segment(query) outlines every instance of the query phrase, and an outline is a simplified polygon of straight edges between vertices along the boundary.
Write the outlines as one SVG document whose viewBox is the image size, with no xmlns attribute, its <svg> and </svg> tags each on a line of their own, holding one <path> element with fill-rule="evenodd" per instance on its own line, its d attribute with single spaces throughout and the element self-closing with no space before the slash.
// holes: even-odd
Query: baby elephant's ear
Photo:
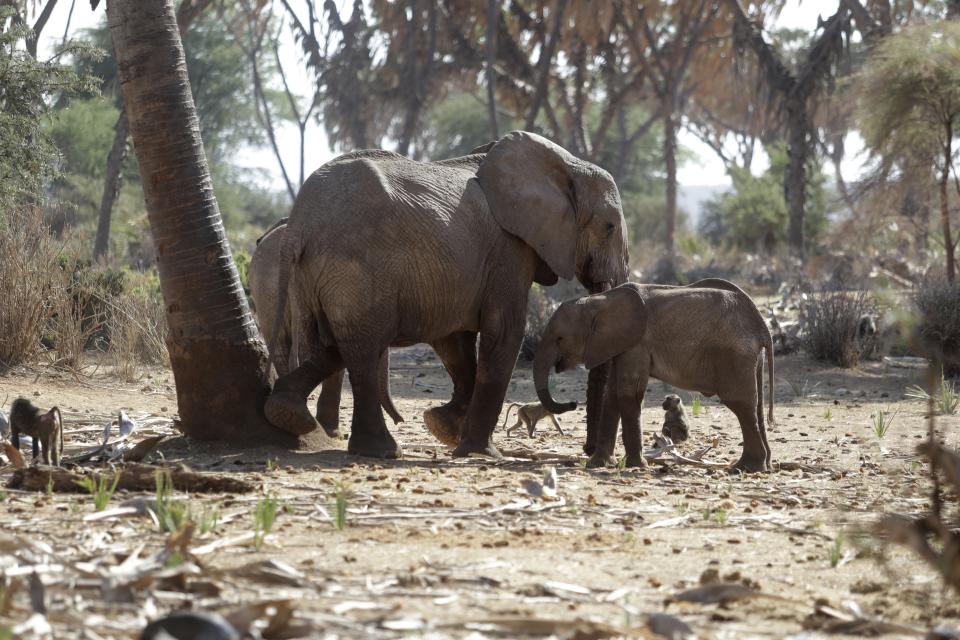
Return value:
<svg viewBox="0 0 960 640">
<path fill-rule="evenodd" d="M 646 328 L 647 317 L 645 303 L 637 290 L 629 284 L 620 286 L 604 293 L 593 296 L 596 313 L 587 316 L 590 326 L 586 328 L 587 332 L 584 354 L 584 364 L 587 369 L 591 369 L 604 363 L 634 346 L 643 339 Z"/>
</svg>

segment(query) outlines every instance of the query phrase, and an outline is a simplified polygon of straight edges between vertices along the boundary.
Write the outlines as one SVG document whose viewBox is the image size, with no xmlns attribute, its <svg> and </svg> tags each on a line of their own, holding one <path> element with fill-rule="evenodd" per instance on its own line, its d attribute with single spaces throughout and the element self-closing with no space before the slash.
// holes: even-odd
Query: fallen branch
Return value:
<svg viewBox="0 0 960 640">
<path fill-rule="evenodd" d="M 7 486 L 11 489 L 44 492 L 48 490 L 66 493 L 80 493 L 86 491 L 78 483 L 87 478 L 92 478 L 96 484 L 102 474 L 111 482 L 115 472 L 119 474 L 117 488 L 121 490 L 152 492 L 156 490 L 156 472 L 161 471 L 169 473 L 175 489 L 195 493 L 246 493 L 256 490 L 253 484 L 240 479 L 223 474 L 203 473 L 193 471 L 183 467 L 169 468 L 140 464 L 128 464 L 117 468 L 103 471 L 87 470 L 80 472 L 72 472 L 58 467 L 36 466 L 15 470 Z"/>
</svg>

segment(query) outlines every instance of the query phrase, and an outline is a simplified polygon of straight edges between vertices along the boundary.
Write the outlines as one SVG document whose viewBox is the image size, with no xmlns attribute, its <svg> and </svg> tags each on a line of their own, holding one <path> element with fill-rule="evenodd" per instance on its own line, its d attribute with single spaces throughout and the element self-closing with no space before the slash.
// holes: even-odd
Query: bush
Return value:
<svg viewBox="0 0 960 640">
<path fill-rule="evenodd" d="M 864 331 L 864 319 L 875 314 L 875 301 L 863 290 L 854 292 L 840 291 L 822 291 L 815 293 L 801 306 L 800 313 L 805 335 L 803 339 L 804 346 L 815 359 L 830 361 L 843 367 L 854 367 L 865 357 L 876 349 L 877 336 L 875 330 Z"/>
<path fill-rule="evenodd" d="M 960 285 L 951 283 L 944 279 L 930 279 L 917 285 L 913 293 L 913 300 L 919 316 L 916 331 L 917 336 L 929 357 L 941 360 L 943 364 L 943 374 L 948 377 L 960 374 Z"/>
<path fill-rule="evenodd" d="M 51 236 L 39 208 L 32 207 L 0 212 L 0 366 L 9 367 L 25 362 L 35 356 L 41 350 L 41 339 L 50 319 L 68 298 L 63 273 L 58 260 L 63 246 Z"/>
</svg>

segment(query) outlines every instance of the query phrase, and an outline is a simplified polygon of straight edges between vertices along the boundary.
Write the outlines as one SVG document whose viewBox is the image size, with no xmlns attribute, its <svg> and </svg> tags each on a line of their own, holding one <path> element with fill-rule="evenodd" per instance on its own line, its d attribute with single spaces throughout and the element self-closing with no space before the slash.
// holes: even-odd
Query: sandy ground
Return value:
<svg viewBox="0 0 960 640">
<path fill-rule="evenodd" d="M 878 629 L 888 637 L 909 637 L 943 621 L 960 627 L 960 597 L 944 590 L 933 572 L 905 550 L 884 544 L 870 532 L 884 513 L 919 516 L 929 502 L 928 482 L 912 451 L 925 434 L 925 403 L 904 398 L 905 387 L 921 380 L 922 371 L 871 362 L 856 370 L 840 370 L 797 355 L 777 358 L 776 423 L 769 432 L 775 462 L 800 463 L 800 469 L 747 476 L 670 463 L 645 470 L 586 470 L 581 450 L 585 429 L 583 408 L 562 417 L 566 438 L 542 422 L 535 438 L 495 436 L 502 451 L 537 451 L 545 460 L 510 457 L 498 463 L 482 459 L 452 460 L 424 429 L 422 412 L 448 398 L 451 383 L 430 350 L 416 347 L 394 353 L 391 388 L 406 422 L 391 429 L 405 448 L 404 460 L 387 462 L 351 457 L 342 452 L 306 453 L 270 449 L 230 451 L 173 438 L 160 448 L 165 463 L 233 474 L 252 480 L 261 489 L 248 495 L 174 495 L 196 514 L 218 512 L 218 526 L 180 545 L 183 554 L 173 559 L 164 550 L 168 538 L 146 516 L 84 521 L 95 511 L 90 495 L 28 493 L 7 489 L 0 505 L 0 568 L 5 574 L 6 595 L 0 590 L 0 625 L 23 625 L 31 615 L 29 573 L 42 575 L 48 616 L 56 637 L 132 638 L 147 620 L 182 607 L 227 613 L 253 602 L 285 600 L 314 637 L 572 637 L 645 636 L 647 615 L 666 612 L 690 624 L 701 638 L 825 637 L 836 620 L 814 611 L 817 604 L 902 625 Z M 176 409 L 170 372 L 154 370 L 136 384 L 121 384 L 103 374 L 77 378 L 67 372 L 17 370 L 0 377 L 0 398 L 25 395 L 44 407 L 56 404 L 65 410 L 68 456 L 95 445 L 107 417 L 123 406 L 137 416 L 172 417 Z M 733 463 L 740 453 L 740 431 L 733 415 L 713 400 L 703 400 L 703 413 L 692 419 L 692 439 L 679 447 L 687 455 L 715 440 L 707 459 Z M 676 593 L 719 578 L 755 589 L 766 596 L 727 604 L 667 602 Z M 277 497 L 282 510 L 259 552 L 250 541 L 256 504 L 263 493 Z M 672 389 L 652 380 L 643 417 L 646 446 L 662 421 L 661 400 Z M 577 371 L 556 379 L 557 398 L 585 399 L 585 373 Z M 523 482 L 540 479 L 553 466 L 559 487 L 556 499 L 530 497 Z M 516 370 L 507 400 L 534 401 L 530 370 Z M 948 416 L 937 421 L 951 446 L 960 447 L 960 417 Z M 880 409 L 896 416 L 884 439 L 874 436 L 871 417 Z M 347 495 L 346 527 L 334 527 L 335 494 Z M 263 637 L 288 637 L 297 633 L 276 621 Z M 346 393 L 341 427 L 348 431 L 351 400 Z M 812 394 L 796 398 L 790 388 L 805 383 Z M 120 493 L 111 502 L 114 507 L 137 496 Z M 863 626 L 850 626 L 853 637 L 867 634 Z M 5 465 L 0 478 L 5 485 L 13 472 Z M 691 395 L 680 391 L 690 412 Z M 152 431 L 168 429 L 159 419 Z M 229 543 L 211 551 L 203 545 Z"/>
</svg>

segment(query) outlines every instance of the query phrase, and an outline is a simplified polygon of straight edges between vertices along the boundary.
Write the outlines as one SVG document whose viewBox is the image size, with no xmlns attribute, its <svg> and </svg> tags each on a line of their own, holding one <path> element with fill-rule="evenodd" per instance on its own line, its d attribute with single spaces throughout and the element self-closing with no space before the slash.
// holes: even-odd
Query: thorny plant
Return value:
<svg viewBox="0 0 960 640">
<path fill-rule="evenodd" d="M 918 518 L 910 518 L 896 515 L 888 516 L 878 523 L 877 532 L 885 538 L 912 549 L 919 557 L 940 574 L 945 583 L 960 594 L 960 531 L 950 524 L 960 517 L 960 455 L 943 444 L 938 436 L 936 425 L 935 394 L 928 394 L 927 439 L 917 449 L 919 454 L 928 461 L 931 481 L 931 495 L 929 512 Z M 937 384 L 937 375 L 940 370 L 938 361 L 928 369 L 927 387 L 935 392 Z"/>
<path fill-rule="evenodd" d="M 801 399 L 806 398 L 811 395 L 816 388 L 821 383 L 817 382 L 811 384 L 809 380 L 805 378 L 801 380 L 796 380 L 786 379 L 786 381 L 793 399 Z"/>
<path fill-rule="evenodd" d="M 109 481 L 105 474 L 100 474 L 96 482 L 90 477 L 86 477 L 76 483 L 86 490 L 92 495 L 94 503 L 95 509 L 98 512 L 105 510 L 116 491 L 120 478 L 120 472 L 115 472 L 112 483 L 108 485 Z"/>
</svg>

